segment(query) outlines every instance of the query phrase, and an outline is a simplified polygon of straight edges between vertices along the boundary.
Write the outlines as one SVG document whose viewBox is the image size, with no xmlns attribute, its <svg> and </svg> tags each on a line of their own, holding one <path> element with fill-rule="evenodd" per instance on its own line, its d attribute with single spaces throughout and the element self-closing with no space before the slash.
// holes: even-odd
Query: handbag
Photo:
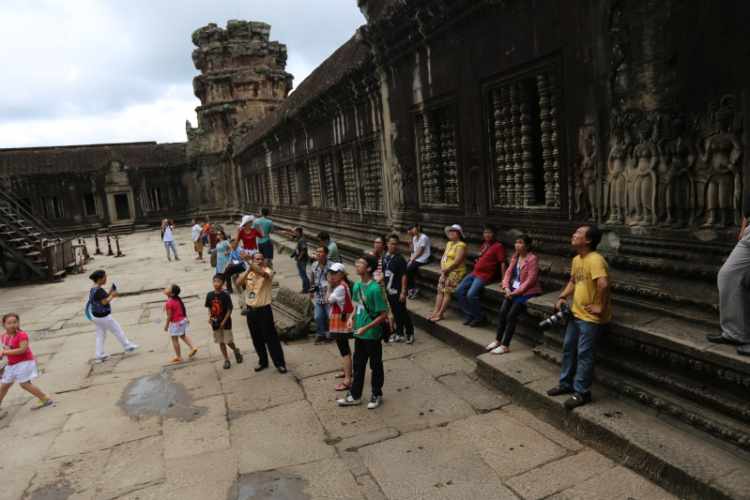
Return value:
<svg viewBox="0 0 750 500">
<path fill-rule="evenodd" d="M 379 326 L 381 327 L 381 340 L 386 343 L 388 343 L 392 334 L 388 318 L 386 318 L 385 321 L 381 322 Z M 362 291 L 362 285 L 358 290 L 360 301 L 366 312 L 371 319 L 371 320 L 375 320 L 378 316 L 378 315 L 373 316 L 366 303 Z"/>
</svg>

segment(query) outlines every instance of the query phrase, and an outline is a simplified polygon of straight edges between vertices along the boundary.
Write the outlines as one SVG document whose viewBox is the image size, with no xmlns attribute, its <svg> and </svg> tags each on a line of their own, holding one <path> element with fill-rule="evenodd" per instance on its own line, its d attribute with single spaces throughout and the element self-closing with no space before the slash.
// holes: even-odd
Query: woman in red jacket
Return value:
<svg viewBox="0 0 750 500">
<path fill-rule="evenodd" d="M 486 346 L 486 350 L 493 354 L 502 354 L 510 352 L 509 345 L 515 330 L 517 316 L 526 308 L 526 302 L 532 297 L 540 295 L 542 291 L 538 281 L 539 265 L 535 255 L 531 252 L 532 240 L 529 235 L 523 234 L 515 237 L 515 253 L 512 258 L 501 285 L 505 295 L 499 314 L 498 326 L 496 340 Z"/>
</svg>

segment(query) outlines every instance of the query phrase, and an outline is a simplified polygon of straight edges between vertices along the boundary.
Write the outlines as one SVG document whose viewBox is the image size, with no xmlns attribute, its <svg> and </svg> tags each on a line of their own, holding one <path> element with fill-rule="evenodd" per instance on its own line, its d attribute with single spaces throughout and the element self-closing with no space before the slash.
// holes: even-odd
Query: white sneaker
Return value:
<svg viewBox="0 0 750 500">
<path fill-rule="evenodd" d="M 406 344 L 413 344 L 414 342 L 414 334 L 410 334 L 412 335 L 406 335 Z"/>
<path fill-rule="evenodd" d="M 346 394 L 348 395 L 344 398 L 337 400 L 338 405 L 341 406 L 347 406 L 358 405 L 362 403 L 362 402 L 361 398 L 357 399 L 355 399 L 350 395 L 352 394 Z"/>
<path fill-rule="evenodd" d="M 105 354 L 105 355 L 101 357 L 97 357 L 95 360 L 95 363 L 101 363 L 106 361 L 110 359 L 110 356 Z"/>
<path fill-rule="evenodd" d="M 390 340 L 389 342 L 391 343 L 395 343 L 402 342 L 403 340 L 403 336 L 401 335 L 394 335 Z"/>
<path fill-rule="evenodd" d="M 373 394 L 367 406 L 368 409 L 374 409 L 378 407 L 382 404 L 382 395 L 378 396 L 374 395 Z"/>
<path fill-rule="evenodd" d="M 142 346 L 140 345 L 132 345 L 126 348 L 125 347 L 125 352 L 128 353 L 132 352 L 140 348 Z"/>
</svg>

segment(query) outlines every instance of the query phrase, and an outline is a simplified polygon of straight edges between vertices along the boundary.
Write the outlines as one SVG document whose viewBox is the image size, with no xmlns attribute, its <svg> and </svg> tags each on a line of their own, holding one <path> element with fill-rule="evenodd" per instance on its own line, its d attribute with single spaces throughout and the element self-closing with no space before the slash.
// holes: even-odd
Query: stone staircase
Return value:
<svg viewBox="0 0 750 500">
<path fill-rule="evenodd" d="M 27 282 L 35 280 L 52 280 L 61 279 L 76 267 L 76 254 L 73 239 L 60 237 L 44 219 L 41 215 L 34 212 L 23 202 L 7 192 L 1 192 L 0 197 L 0 266 L 2 270 L 0 285 L 15 282 Z"/>
</svg>

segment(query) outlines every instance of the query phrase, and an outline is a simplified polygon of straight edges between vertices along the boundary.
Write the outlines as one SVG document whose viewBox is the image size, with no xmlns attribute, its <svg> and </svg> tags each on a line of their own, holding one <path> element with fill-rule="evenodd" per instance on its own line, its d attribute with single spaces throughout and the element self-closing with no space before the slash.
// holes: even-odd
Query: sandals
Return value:
<svg viewBox="0 0 750 500">
<path fill-rule="evenodd" d="M 507 353 L 511 352 L 509 348 L 503 345 L 499 345 L 497 348 L 491 350 L 490 353 L 493 354 L 498 355 Z"/>
<path fill-rule="evenodd" d="M 198 349 L 199 348 L 193 348 L 189 353 L 189 357 L 193 357 L 197 353 Z"/>
<path fill-rule="evenodd" d="M 337 379 L 341 379 L 346 377 L 345 373 L 343 370 L 336 374 L 334 378 Z"/>
<path fill-rule="evenodd" d="M 500 343 L 496 341 L 494 341 L 485 347 L 485 350 L 490 351 L 499 347 Z"/>
<path fill-rule="evenodd" d="M 180 362 L 184 361 L 183 358 L 178 358 L 177 357 L 170 359 L 169 362 L 172 363 Z"/>
<path fill-rule="evenodd" d="M 340 383 L 342 384 L 339 384 L 334 387 L 335 391 L 342 391 L 350 389 L 352 384 L 350 382 L 349 384 L 345 383 Z"/>
</svg>

